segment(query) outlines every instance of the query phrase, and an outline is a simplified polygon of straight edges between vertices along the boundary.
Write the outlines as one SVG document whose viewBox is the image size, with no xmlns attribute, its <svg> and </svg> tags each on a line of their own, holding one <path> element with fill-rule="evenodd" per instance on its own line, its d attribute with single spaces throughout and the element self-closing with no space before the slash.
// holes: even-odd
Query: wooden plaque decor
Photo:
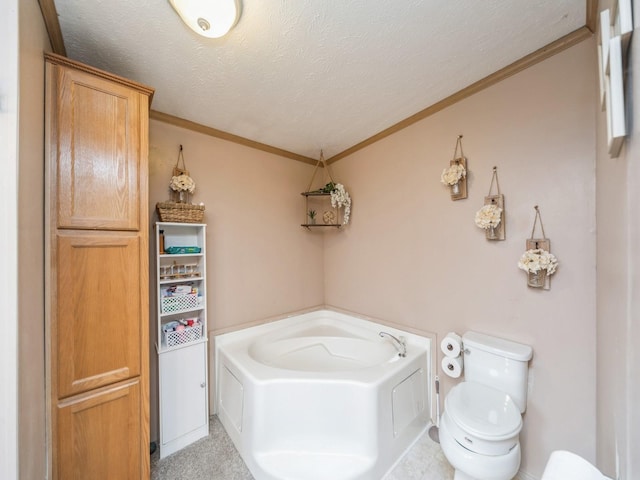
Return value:
<svg viewBox="0 0 640 480">
<path fill-rule="evenodd" d="M 172 176 L 176 176 L 185 175 L 189 176 L 189 172 L 186 168 L 186 164 L 184 159 L 183 150 L 183 146 L 180 144 L 178 158 L 176 164 L 173 169 Z M 187 192 L 180 192 L 170 189 L 171 201 L 178 203 L 190 203 L 189 198 L 190 194 Z"/>
<path fill-rule="evenodd" d="M 457 185 L 457 189 L 451 186 L 451 200 L 458 200 L 467 198 L 467 178 L 466 174 L 459 181 Z M 462 165 L 466 172 L 467 170 L 467 162 L 465 157 L 460 157 L 454 159 L 450 161 L 450 165 L 459 164 L 457 165 Z"/>
<path fill-rule="evenodd" d="M 550 240 L 546 237 L 539 210 L 539 206 L 535 206 L 536 213 L 532 230 L 531 236 L 532 237 L 526 240 L 526 250 L 536 250 L 541 249 L 546 251 L 550 253 Z M 545 290 L 550 290 L 550 275 L 544 275 L 544 285 L 541 287 Z M 542 238 L 534 238 L 536 226 L 538 221 L 540 222 L 540 226 L 542 233 Z"/>
<path fill-rule="evenodd" d="M 486 229 L 485 232 L 487 240 L 505 240 L 506 236 L 505 231 L 505 220 L 504 199 L 504 195 L 500 194 L 496 195 L 490 195 L 485 197 L 484 201 L 484 205 L 495 205 L 502 210 L 500 216 L 500 223 L 493 230 L 489 228 Z"/>
<path fill-rule="evenodd" d="M 488 228 L 485 231 L 487 240 L 505 240 L 506 236 L 505 219 L 506 218 L 505 209 L 504 195 L 500 193 L 500 191 L 497 173 L 497 167 L 494 165 L 493 170 L 492 178 L 488 195 L 484 198 L 484 205 L 495 205 L 501 209 L 499 224 L 494 229 Z M 494 183 L 495 183 L 497 194 L 492 194 Z"/>
<path fill-rule="evenodd" d="M 600 28 L 600 34 L 598 40 L 598 48 L 600 96 L 601 109 L 606 111 L 608 151 L 611 158 L 617 158 L 625 138 L 628 134 L 625 110 L 625 73 L 627 69 L 629 43 L 633 32 L 633 25 L 632 4 L 631 0 L 614 0 L 611 10 L 607 9 L 600 12 L 599 18 Z"/>
<path fill-rule="evenodd" d="M 453 200 L 467 199 L 467 160 L 464 156 L 462 148 L 462 140 L 463 136 L 459 135 L 455 146 L 453 158 L 450 162 L 450 166 L 457 165 L 461 165 L 464 169 L 464 174 L 458 182 L 454 185 L 450 185 L 450 192 L 452 201 Z M 458 154 L 458 148 L 459 150 L 459 157 Z"/>
</svg>

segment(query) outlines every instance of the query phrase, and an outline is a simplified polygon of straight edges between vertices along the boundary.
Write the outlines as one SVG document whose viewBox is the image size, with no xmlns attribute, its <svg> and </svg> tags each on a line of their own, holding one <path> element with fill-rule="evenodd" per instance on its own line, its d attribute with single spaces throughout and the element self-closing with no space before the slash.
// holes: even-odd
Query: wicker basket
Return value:
<svg viewBox="0 0 640 480">
<path fill-rule="evenodd" d="M 196 205 L 184 203 L 168 202 L 158 202 L 156 206 L 161 222 L 197 223 L 203 222 L 205 206 L 201 205 Z"/>
</svg>

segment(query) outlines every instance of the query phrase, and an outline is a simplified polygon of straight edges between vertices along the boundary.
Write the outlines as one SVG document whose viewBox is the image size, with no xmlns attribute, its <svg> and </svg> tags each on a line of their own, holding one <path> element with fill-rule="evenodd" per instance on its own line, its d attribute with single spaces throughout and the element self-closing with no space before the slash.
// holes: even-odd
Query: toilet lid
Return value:
<svg viewBox="0 0 640 480">
<path fill-rule="evenodd" d="M 518 434 L 522 426 L 521 413 L 509 395 L 505 393 L 488 386 L 472 382 L 462 382 L 453 388 L 446 397 L 445 408 L 452 420 L 464 430 L 480 438 L 498 440 L 511 437 Z"/>
</svg>

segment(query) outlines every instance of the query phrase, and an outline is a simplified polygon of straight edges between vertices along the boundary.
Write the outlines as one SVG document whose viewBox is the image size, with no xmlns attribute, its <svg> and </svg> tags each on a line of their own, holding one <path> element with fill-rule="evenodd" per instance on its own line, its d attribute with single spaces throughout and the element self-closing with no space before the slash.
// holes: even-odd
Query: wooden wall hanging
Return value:
<svg viewBox="0 0 640 480">
<path fill-rule="evenodd" d="M 548 270 L 544 268 L 536 272 L 531 272 L 523 268 L 528 273 L 527 280 L 528 286 L 534 288 L 541 288 L 545 290 L 550 290 L 550 276 L 555 272 L 557 265 L 557 260 L 550 252 L 550 240 L 546 237 L 540 214 L 539 208 L 536 204 L 534 208 L 536 212 L 532 229 L 531 238 L 526 240 L 526 250 L 525 257 L 528 253 L 530 259 L 531 255 L 538 256 L 544 256 L 545 260 L 542 264 L 548 265 Z M 539 220 L 542 237 L 535 238 L 535 230 Z M 523 263 L 522 258 L 519 267 Z"/>
<path fill-rule="evenodd" d="M 497 226 L 485 229 L 486 239 L 489 240 L 505 240 L 506 236 L 505 218 L 504 195 L 500 193 L 497 171 L 497 167 L 494 165 L 493 170 L 492 178 L 488 195 L 484 198 L 484 205 L 494 205 L 500 209 L 500 221 Z M 496 194 L 492 194 L 494 183 L 496 187 Z"/>
<path fill-rule="evenodd" d="M 172 175 L 174 177 L 178 177 L 182 175 L 189 176 L 189 172 L 186 168 L 186 164 L 184 158 L 183 151 L 183 147 L 181 144 L 179 147 L 179 152 L 176 164 L 173 168 Z M 171 201 L 175 202 L 186 203 L 190 203 L 190 195 L 188 191 L 175 191 L 170 188 Z"/>
<path fill-rule="evenodd" d="M 463 135 L 458 135 L 453 157 L 448 168 L 444 170 L 441 176 L 441 182 L 449 187 L 452 201 L 458 200 L 467 198 L 467 160 L 464 156 L 462 146 L 462 141 Z M 458 157 L 458 148 L 460 152 Z"/>
</svg>

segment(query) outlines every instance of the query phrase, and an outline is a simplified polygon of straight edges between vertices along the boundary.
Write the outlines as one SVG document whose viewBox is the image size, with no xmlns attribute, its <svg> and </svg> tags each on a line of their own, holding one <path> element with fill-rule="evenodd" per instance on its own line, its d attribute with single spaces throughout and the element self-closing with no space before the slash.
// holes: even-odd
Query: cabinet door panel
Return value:
<svg viewBox="0 0 640 480">
<path fill-rule="evenodd" d="M 59 70 L 58 87 L 58 163 L 57 167 L 58 195 L 58 228 L 93 228 L 126 230 L 139 228 L 140 202 L 139 194 L 140 122 L 140 93 L 81 71 L 69 70 Z"/>
<path fill-rule="evenodd" d="M 165 444 L 200 427 L 207 424 L 206 377 L 206 342 L 163 353 L 159 355 L 160 367 L 161 431 L 161 443 Z"/>
<path fill-rule="evenodd" d="M 140 411 L 140 383 L 136 381 L 101 392 L 85 396 L 77 401 L 63 402 L 57 408 L 57 447 L 58 451 L 57 478 L 63 480 L 86 480 L 141 479 L 146 469 L 142 463 L 144 458 L 140 453 L 141 428 Z"/>
<path fill-rule="evenodd" d="M 144 322 L 142 303 L 141 291 L 146 291 L 140 284 L 141 257 L 140 240 L 136 235 L 88 233 L 80 234 L 58 235 L 57 248 L 59 265 L 65 266 L 57 270 L 57 320 L 54 346 L 57 350 L 58 399 L 129 378 L 140 375 L 142 326 Z"/>
</svg>

